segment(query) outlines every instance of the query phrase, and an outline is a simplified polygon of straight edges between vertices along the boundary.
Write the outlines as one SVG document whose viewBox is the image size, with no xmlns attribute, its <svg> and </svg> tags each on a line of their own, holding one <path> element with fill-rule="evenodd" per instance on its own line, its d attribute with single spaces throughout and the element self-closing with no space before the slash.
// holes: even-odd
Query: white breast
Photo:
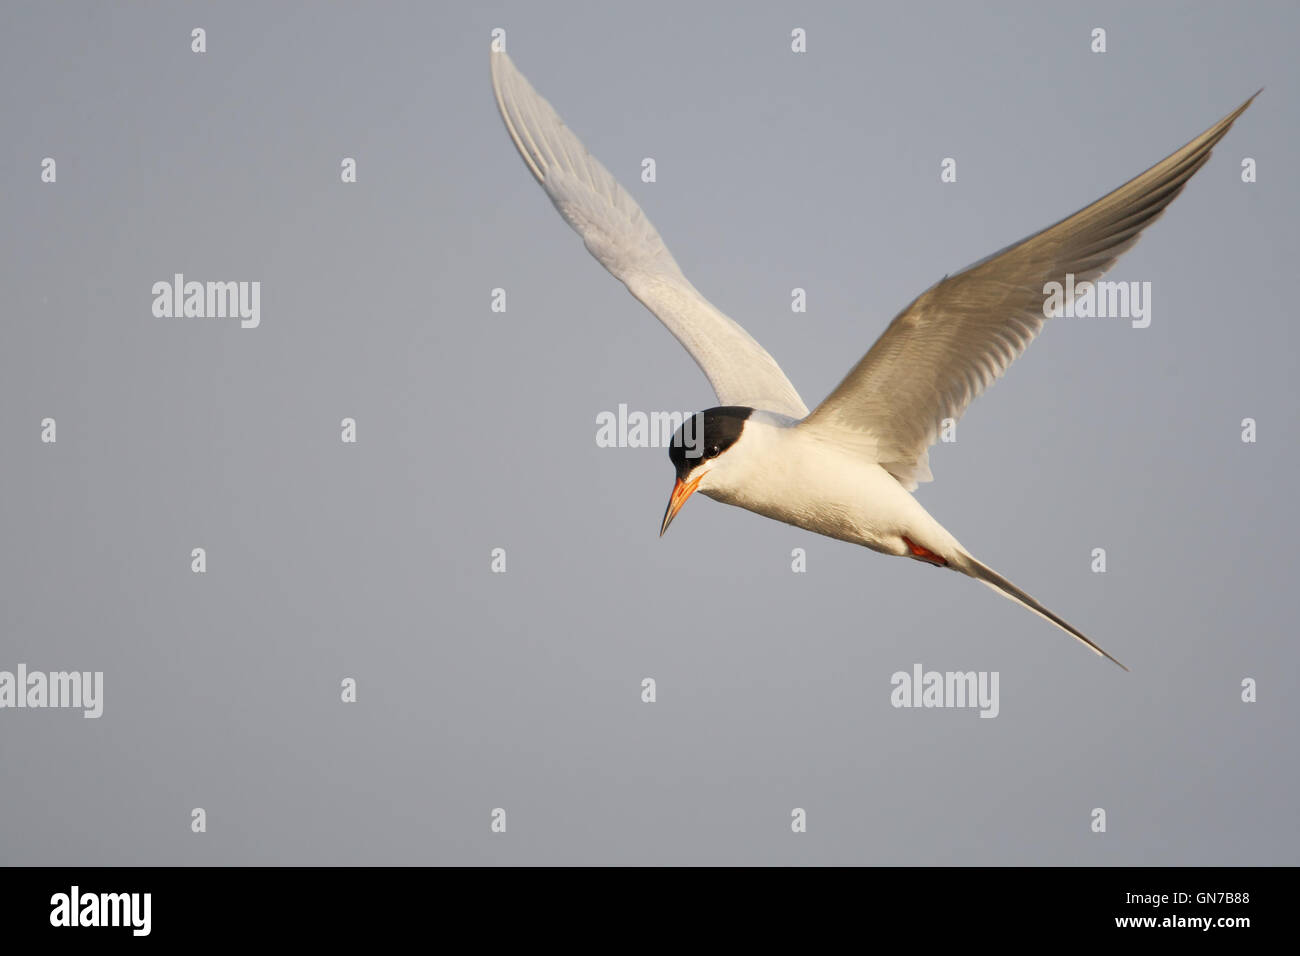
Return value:
<svg viewBox="0 0 1300 956">
<path fill-rule="evenodd" d="M 717 460 L 717 464 L 700 484 L 699 491 L 712 498 L 811 531 L 895 555 L 909 554 L 903 535 L 934 550 L 956 542 L 884 468 L 861 454 L 860 450 L 825 441 L 813 433 L 793 427 L 793 420 L 763 412 L 755 412 L 746 423 L 741 438 Z"/>
</svg>

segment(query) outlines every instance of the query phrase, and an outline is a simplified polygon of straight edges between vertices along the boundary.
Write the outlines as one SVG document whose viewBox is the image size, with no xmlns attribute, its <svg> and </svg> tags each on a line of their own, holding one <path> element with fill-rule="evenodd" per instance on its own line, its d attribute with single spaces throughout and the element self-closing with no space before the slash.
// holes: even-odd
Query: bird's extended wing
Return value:
<svg viewBox="0 0 1300 956">
<path fill-rule="evenodd" d="M 491 75 L 497 103 L 508 132 L 531 172 L 594 257 L 667 327 L 701 367 L 722 405 L 746 405 L 802 419 L 808 410 L 778 364 L 742 327 L 710 304 L 687 280 L 651 223 L 630 195 L 590 153 L 503 52 L 491 52 Z"/>
<path fill-rule="evenodd" d="M 1067 218 L 935 284 L 902 311 L 850 373 L 800 427 L 823 432 L 828 439 L 860 443 L 909 490 L 931 479 L 927 449 L 937 438 L 943 419 L 958 419 L 972 401 L 1020 355 L 1044 325 L 1045 284 L 1054 281 L 1066 286 L 1066 274 L 1073 274 L 1075 283 L 1095 281 L 1136 241 L 1208 159 L 1212 150 L 1253 98 L 1184 147 L 1119 188 Z"/>
</svg>

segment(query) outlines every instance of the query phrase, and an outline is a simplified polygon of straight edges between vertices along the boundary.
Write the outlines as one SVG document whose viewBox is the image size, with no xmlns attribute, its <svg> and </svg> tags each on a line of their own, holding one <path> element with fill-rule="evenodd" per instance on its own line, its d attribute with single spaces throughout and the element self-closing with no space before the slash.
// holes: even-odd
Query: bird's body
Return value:
<svg viewBox="0 0 1300 956">
<path fill-rule="evenodd" d="M 813 532 L 866 547 L 892 556 L 913 556 L 906 539 L 942 557 L 962 551 L 958 543 L 887 470 L 849 447 L 829 441 L 812 429 L 800 428 L 797 420 L 757 409 L 744 423 L 744 442 L 739 441 L 727 452 L 726 467 L 719 465 L 699 491 L 708 497 Z"/>
<path fill-rule="evenodd" d="M 966 574 L 1040 615 L 1096 652 L 1120 664 L 1082 633 L 970 554 L 910 493 L 931 476 L 927 452 L 945 421 L 952 421 L 1021 354 L 1052 314 L 1044 299 L 1051 282 L 1079 291 L 1104 273 L 1182 189 L 1251 100 L 1185 146 L 1114 191 L 1076 213 L 938 282 L 904 309 L 839 385 L 811 413 L 773 358 L 738 324 L 711 305 L 686 277 L 634 199 L 588 151 L 501 50 L 492 52 L 493 91 L 508 131 L 527 166 L 592 255 L 665 325 L 700 365 L 721 403 L 682 425 L 669 452 L 678 474 L 660 535 L 696 489 L 712 499 L 823 535 Z"/>
</svg>

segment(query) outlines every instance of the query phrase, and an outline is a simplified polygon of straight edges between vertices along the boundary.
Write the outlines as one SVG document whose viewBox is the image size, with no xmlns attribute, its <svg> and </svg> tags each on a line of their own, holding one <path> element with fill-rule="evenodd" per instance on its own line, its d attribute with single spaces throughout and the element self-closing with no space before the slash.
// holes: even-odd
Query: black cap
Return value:
<svg viewBox="0 0 1300 956">
<path fill-rule="evenodd" d="M 669 451 L 670 458 L 676 469 L 678 479 L 682 479 L 703 460 L 716 457 L 727 450 L 738 440 L 753 409 L 745 406 L 722 406 L 695 413 L 686 419 L 674 435 Z"/>
</svg>

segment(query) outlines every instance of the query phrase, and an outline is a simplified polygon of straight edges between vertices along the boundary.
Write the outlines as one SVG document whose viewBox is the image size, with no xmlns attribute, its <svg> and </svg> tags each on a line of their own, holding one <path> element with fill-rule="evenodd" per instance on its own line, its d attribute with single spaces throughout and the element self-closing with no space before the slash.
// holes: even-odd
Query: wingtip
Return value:
<svg viewBox="0 0 1300 956">
<path fill-rule="evenodd" d="M 1226 118 L 1226 122 L 1230 123 L 1240 116 L 1253 102 L 1263 91 L 1265 87 L 1261 87 L 1254 93 L 1243 103 Z"/>
<path fill-rule="evenodd" d="M 489 44 L 489 59 L 490 67 L 494 75 L 502 68 L 516 69 L 504 45 L 499 44 L 497 39 L 493 38 Z"/>
</svg>

